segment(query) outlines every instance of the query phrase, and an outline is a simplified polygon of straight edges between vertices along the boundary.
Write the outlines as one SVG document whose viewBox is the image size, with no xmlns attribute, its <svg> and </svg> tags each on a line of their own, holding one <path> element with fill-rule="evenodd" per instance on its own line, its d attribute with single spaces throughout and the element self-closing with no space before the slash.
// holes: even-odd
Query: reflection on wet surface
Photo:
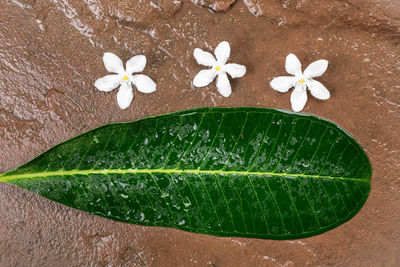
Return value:
<svg viewBox="0 0 400 267">
<path fill-rule="evenodd" d="M 333 231 L 305 240 L 284 242 L 236 238 L 222 238 L 186 233 L 171 229 L 142 227 L 114 222 L 69 209 L 8 185 L 0 184 L 0 214 L 7 214 L 0 219 L 1 265 L 51 264 L 76 265 L 91 260 L 101 264 L 164 265 L 231 265 L 235 263 L 257 265 L 269 264 L 273 266 L 297 264 L 376 265 L 393 265 L 400 261 L 395 249 L 400 245 L 398 223 L 400 214 L 394 212 L 400 203 L 398 173 L 399 169 L 400 91 L 398 79 L 400 72 L 399 44 L 400 28 L 399 1 L 356 0 L 312 1 L 233 0 L 223 1 L 188 1 L 20 0 L 7 0 L 0 5 L 0 172 L 6 171 L 29 160 L 55 144 L 102 124 L 119 121 L 130 121 L 152 115 L 203 106 L 258 106 L 290 109 L 289 94 L 281 94 L 271 89 L 268 84 L 271 79 L 284 73 L 284 59 L 289 52 L 296 54 L 305 66 L 318 59 L 325 58 L 330 62 L 328 70 L 319 80 L 330 90 L 332 97 L 327 101 L 320 101 L 310 97 L 304 112 L 319 115 L 340 125 L 356 138 L 368 153 L 373 167 L 372 191 L 366 205 L 354 219 Z M 159 84 L 156 93 L 144 95 L 135 89 L 133 103 L 127 110 L 121 111 L 116 102 L 116 93 L 101 93 L 92 86 L 96 79 L 107 74 L 101 58 L 105 51 L 117 53 L 124 62 L 135 54 L 145 54 L 148 60 L 145 72 Z M 248 70 L 244 78 L 232 80 L 233 94 L 227 99 L 218 94 L 214 84 L 204 88 L 194 88 L 190 82 L 200 69 L 192 55 L 195 47 L 210 51 L 222 40 L 230 41 L 232 49 L 231 61 L 246 65 Z"/>
</svg>

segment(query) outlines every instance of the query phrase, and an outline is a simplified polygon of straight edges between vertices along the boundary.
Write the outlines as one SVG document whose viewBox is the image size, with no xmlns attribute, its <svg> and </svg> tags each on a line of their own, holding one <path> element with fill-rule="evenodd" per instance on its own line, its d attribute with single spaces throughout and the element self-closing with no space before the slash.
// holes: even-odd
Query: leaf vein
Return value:
<svg viewBox="0 0 400 267">
<path fill-rule="evenodd" d="M 272 125 L 273 119 L 275 117 L 275 113 L 272 117 L 270 122 L 264 133 L 262 138 L 260 147 L 259 147 L 256 155 L 252 163 L 248 169 L 249 172 L 253 167 L 256 162 L 256 161 L 258 157 L 261 152 L 262 148 L 264 144 L 264 142 L 266 135 L 269 130 L 271 125 Z M 272 153 L 272 148 L 271 151 L 270 153 Z M 279 133 L 278 134 L 279 136 Z"/>
<path fill-rule="evenodd" d="M 259 199 L 258 194 L 255 189 L 254 185 L 251 180 L 249 176 L 250 175 L 246 175 L 246 176 L 248 179 L 251 185 L 253 191 L 257 200 L 260 210 L 262 214 L 267 228 L 268 234 L 270 233 L 269 228 L 268 221 L 267 223 L 266 215 L 262 207 L 261 203 Z"/>
<path fill-rule="evenodd" d="M 218 215 L 218 213 L 213 202 L 211 198 L 211 196 L 204 182 L 204 181 L 201 176 L 197 174 L 198 177 L 202 183 L 202 184 L 207 195 L 213 209 L 215 214 L 218 221 L 218 225 L 222 231 L 222 225 L 220 219 Z"/>
</svg>

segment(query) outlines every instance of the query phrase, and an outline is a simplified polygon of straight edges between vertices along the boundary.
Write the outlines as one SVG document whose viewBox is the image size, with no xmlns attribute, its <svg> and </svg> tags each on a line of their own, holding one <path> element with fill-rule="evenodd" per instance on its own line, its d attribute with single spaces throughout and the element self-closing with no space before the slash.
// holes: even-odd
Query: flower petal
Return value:
<svg viewBox="0 0 400 267">
<path fill-rule="evenodd" d="M 146 57 L 143 55 L 137 55 L 128 60 L 126 64 L 126 72 L 129 74 L 140 72 L 142 72 L 146 65 Z"/>
<path fill-rule="evenodd" d="M 290 74 L 296 75 L 301 74 L 301 64 L 298 58 L 293 54 L 289 54 L 286 58 L 286 62 L 285 67 L 287 72 Z"/>
<path fill-rule="evenodd" d="M 270 83 L 270 85 L 274 90 L 284 93 L 282 92 L 287 92 L 288 90 L 294 86 L 294 82 L 295 78 L 291 76 L 282 76 L 274 78 Z"/>
<path fill-rule="evenodd" d="M 226 64 L 224 67 L 226 72 L 233 78 L 239 78 L 245 75 L 246 71 L 246 67 L 243 65 L 241 65 L 233 63 L 231 64 Z"/>
<path fill-rule="evenodd" d="M 217 80 L 217 84 L 216 82 L 217 89 L 221 95 L 225 97 L 229 97 L 231 95 L 232 89 L 231 91 L 231 86 L 229 80 L 226 73 L 222 73 L 218 75 Z"/>
<path fill-rule="evenodd" d="M 327 69 L 328 65 L 328 61 L 324 59 L 320 59 L 322 60 L 318 60 L 312 63 L 305 69 L 304 74 L 305 75 L 311 77 L 318 77 L 322 75 Z"/>
<path fill-rule="evenodd" d="M 103 57 L 103 61 L 106 68 L 109 72 L 120 73 L 124 72 L 123 64 L 120 58 L 114 54 L 109 52 L 105 52 Z"/>
<path fill-rule="evenodd" d="M 325 86 L 321 83 L 315 80 L 313 80 L 307 84 L 308 88 L 309 88 L 312 95 L 317 98 L 323 100 L 329 99 L 330 97 L 330 93 Z"/>
<path fill-rule="evenodd" d="M 297 112 L 301 111 L 304 107 L 307 101 L 307 93 L 305 89 L 304 91 L 300 85 L 299 87 L 295 87 L 295 88 L 292 93 L 290 98 L 291 104 L 293 111 Z"/>
<path fill-rule="evenodd" d="M 194 86 L 199 87 L 203 87 L 209 85 L 214 79 L 217 73 L 216 72 L 214 69 L 209 69 L 205 70 L 201 70 L 195 77 L 193 81 Z"/>
<path fill-rule="evenodd" d="M 111 75 L 107 75 L 103 77 L 96 80 L 94 85 L 98 90 L 102 91 L 107 92 L 111 91 L 116 88 L 120 85 L 120 79 L 119 75 L 115 74 Z"/>
<path fill-rule="evenodd" d="M 133 82 L 139 91 L 143 93 L 151 93 L 155 91 L 156 89 L 156 83 L 149 77 L 145 75 L 141 74 L 137 74 L 133 76 Z"/>
<path fill-rule="evenodd" d="M 230 55 L 230 46 L 228 42 L 224 41 L 220 43 L 219 43 L 214 52 L 218 62 L 218 64 L 224 65 L 227 61 Z"/>
<path fill-rule="evenodd" d="M 133 98 L 133 94 L 132 87 L 129 83 L 123 83 L 120 88 L 117 94 L 117 102 L 121 109 L 126 109 L 131 103 Z"/>
<path fill-rule="evenodd" d="M 196 48 L 193 54 L 195 58 L 199 65 L 200 64 L 206 66 L 211 66 L 209 67 L 216 65 L 217 63 L 214 57 L 211 53 L 203 51 L 202 49 Z"/>
</svg>

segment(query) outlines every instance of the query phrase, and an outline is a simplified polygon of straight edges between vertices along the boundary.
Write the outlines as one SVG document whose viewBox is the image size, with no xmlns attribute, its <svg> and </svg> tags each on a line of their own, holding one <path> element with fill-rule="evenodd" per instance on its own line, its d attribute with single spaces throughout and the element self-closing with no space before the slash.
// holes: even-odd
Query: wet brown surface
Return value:
<svg viewBox="0 0 400 267">
<path fill-rule="evenodd" d="M 238 266 L 304 266 L 398 266 L 400 262 L 400 177 L 400 85 L 400 1 L 368 0 L 300 1 L 247 0 L 241 1 L 191 1 L 208 8 L 202 8 L 187 2 L 162 0 L 158 1 L 52 0 L 5 0 L 0 3 L 0 171 L 4 172 L 29 160 L 60 142 L 98 126 L 111 122 L 136 120 L 151 115 L 204 106 L 258 106 L 288 109 L 290 93 L 283 94 L 273 91 L 268 84 L 272 77 L 285 74 L 284 59 L 289 52 L 295 53 L 305 66 L 321 57 L 330 61 L 329 69 L 319 80 L 330 90 L 332 97 L 326 102 L 310 97 L 304 111 L 324 117 L 340 125 L 356 138 L 368 153 L 373 167 L 372 191 L 366 204 L 357 216 L 340 227 L 315 237 L 291 241 L 276 241 L 240 238 L 224 238 L 188 233 L 172 229 L 145 227 L 115 222 L 68 208 L 6 184 L 0 184 L 0 266 L 64 266 L 92 264 L 98 265 L 173 266 Z M 136 90 L 132 105 L 127 110 L 120 110 L 116 102 L 116 91 L 104 94 L 93 87 L 94 80 L 107 74 L 101 58 L 105 51 L 114 52 L 125 61 L 136 54 L 145 54 L 149 62 L 144 71 L 159 85 L 154 94 L 142 94 Z M 216 92 L 215 83 L 203 89 L 191 86 L 192 79 L 201 68 L 191 55 L 195 46 L 210 51 L 222 40 L 229 41 L 232 47 L 231 62 L 247 65 L 247 75 L 232 82 L 233 94 L 225 99 Z M 213 10 L 228 10 L 217 13 Z"/>
</svg>

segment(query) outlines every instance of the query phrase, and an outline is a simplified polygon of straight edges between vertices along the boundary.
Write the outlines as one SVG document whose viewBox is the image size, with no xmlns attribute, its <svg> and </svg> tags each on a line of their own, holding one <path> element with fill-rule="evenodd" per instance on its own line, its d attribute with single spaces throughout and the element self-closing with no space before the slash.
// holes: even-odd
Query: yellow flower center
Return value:
<svg viewBox="0 0 400 267">
<path fill-rule="evenodd" d="M 128 80 L 128 76 L 126 75 L 124 75 L 123 78 L 123 80 L 127 81 Z"/>
<path fill-rule="evenodd" d="M 216 71 L 219 71 L 221 68 L 221 66 L 217 66 L 216 69 Z"/>
<path fill-rule="evenodd" d="M 305 82 L 305 79 L 303 78 L 298 81 L 301 83 L 301 84 Z"/>
</svg>

